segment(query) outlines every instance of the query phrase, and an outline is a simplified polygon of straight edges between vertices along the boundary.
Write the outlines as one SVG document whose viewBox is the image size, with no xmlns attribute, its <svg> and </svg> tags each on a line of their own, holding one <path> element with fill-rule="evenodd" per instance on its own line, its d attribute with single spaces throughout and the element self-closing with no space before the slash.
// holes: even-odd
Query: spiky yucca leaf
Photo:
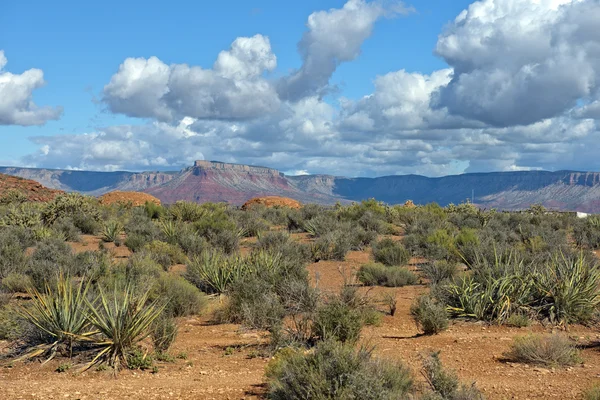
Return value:
<svg viewBox="0 0 600 400">
<path fill-rule="evenodd" d="M 112 220 L 105 223 L 102 232 L 102 240 L 105 242 L 115 242 L 123 230 L 123 226 L 120 222 L 115 220 Z"/>
<path fill-rule="evenodd" d="M 132 286 L 128 286 L 121 292 L 116 287 L 110 295 L 100 288 L 97 300 L 92 302 L 86 299 L 86 303 L 89 311 L 88 318 L 91 325 L 98 330 L 101 337 L 93 340 L 95 344 L 102 348 L 92 361 L 86 365 L 85 370 L 98 362 L 105 361 L 116 370 L 125 363 L 128 352 L 138 343 L 149 335 L 150 326 L 161 314 L 167 304 L 158 300 L 147 305 L 149 290 L 137 297 Z"/>
<path fill-rule="evenodd" d="M 82 281 L 75 287 L 71 279 L 61 273 L 56 284 L 52 286 L 46 284 L 45 294 L 32 287 L 27 291 L 33 299 L 29 307 L 21 307 L 18 312 L 47 338 L 47 342 L 33 348 L 18 360 L 39 356 L 48 353 L 49 357 L 46 362 L 54 357 L 61 346 L 67 346 L 70 353 L 73 343 L 77 337 L 88 337 L 94 333 L 85 331 L 88 326 L 85 310 L 85 303 L 88 290 L 90 286 L 88 281 Z"/>
<path fill-rule="evenodd" d="M 201 257 L 195 257 L 188 266 L 187 278 L 205 292 L 222 295 L 232 283 L 239 281 L 249 270 L 248 265 L 243 258 L 237 255 L 227 257 L 219 252 L 214 251 L 210 252 L 204 252 Z"/>
</svg>

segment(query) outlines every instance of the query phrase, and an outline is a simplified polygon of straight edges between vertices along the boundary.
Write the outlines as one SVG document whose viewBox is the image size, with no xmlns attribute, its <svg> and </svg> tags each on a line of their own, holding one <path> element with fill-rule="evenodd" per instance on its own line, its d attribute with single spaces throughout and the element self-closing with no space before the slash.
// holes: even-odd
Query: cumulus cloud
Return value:
<svg viewBox="0 0 600 400">
<path fill-rule="evenodd" d="M 451 83 L 440 90 L 438 101 L 440 107 L 446 107 L 450 113 L 477 120 L 496 126 L 526 125 L 559 115 L 575 106 L 580 99 L 590 96 L 600 87 L 600 33 L 597 27 L 600 16 L 600 6 L 597 0 L 482 0 L 472 4 L 455 19 L 440 36 L 435 51 L 455 70 Z"/>
<path fill-rule="evenodd" d="M 134 117 L 155 118 L 162 121 L 174 121 L 186 116 L 202 119 L 246 119 L 256 117 L 276 110 L 279 105 L 279 98 L 271 83 L 261 77 L 264 72 L 273 70 L 276 66 L 276 56 L 272 53 L 269 38 L 258 34 L 252 37 L 244 37 L 236 39 L 229 50 L 220 53 L 212 69 L 204 69 L 198 66 L 189 66 L 185 64 L 167 65 L 156 57 L 126 59 L 108 84 L 104 87 L 103 100 L 111 111 Z"/>
<path fill-rule="evenodd" d="M 297 46 L 303 61 L 302 66 L 292 74 L 279 82 L 278 88 L 281 98 L 295 100 L 321 93 L 327 89 L 328 82 L 340 63 L 352 61 L 359 56 L 361 47 L 365 40 L 371 35 L 375 22 L 383 16 L 391 17 L 401 13 L 407 13 L 411 9 L 405 8 L 401 2 L 384 3 L 379 1 L 373 2 L 368 2 L 364 0 L 349 0 L 342 8 L 316 12 L 309 16 L 307 24 L 307 31 Z"/>
<path fill-rule="evenodd" d="M 24 126 L 37 125 L 43 125 L 49 120 L 55 120 L 59 118 L 62 113 L 62 107 L 39 107 L 33 101 L 33 91 L 43 86 L 45 83 L 43 76 L 43 71 L 39 69 L 30 69 L 20 74 L 13 74 L 3 70 L 8 62 L 3 50 L 0 50 L 0 125 L 20 125 Z"/>
<path fill-rule="evenodd" d="M 188 166 L 196 159 L 208 159 L 268 166 L 295 173 L 321 173 L 350 176 L 371 176 L 410 173 L 438 176 L 451 173 L 506 170 L 551 169 L 600 170 L 596 149 L 600 128 L 600 30 L 596 29 L 600 7 L 598 0 L 484 0 L 473 3 L 440 34 L 435 52 L 448 63 L 448 68 L 426 73 L 398 70 L 373 78 L 373 93 L 358 99 L 339 98 L 337 102 L 322 100 L 332 75 L 339 63 L 355 59 L 378 18 L 403 11 L 392 4 L 350 0 L 343 8 L 315 13 L 309 17 L 308 29 L 299 44 L 303 65 L 288 77 L 272 81 L 265 73 L 275 70 L 277 61 L 267 38 L 260 35 L 236 39 L 228 50 L 221 52 L 210 70 L 183 64 L 167 65 L 156 57 L 125 60 L 104 90 L 104 100 L 111 111 L 155 120 L 139 125 L 107 127 L 86 134 L 33 138 L 40 150 L 23 161 L 29 165 L 91 169 L 174 169 Z"/>
</svg>

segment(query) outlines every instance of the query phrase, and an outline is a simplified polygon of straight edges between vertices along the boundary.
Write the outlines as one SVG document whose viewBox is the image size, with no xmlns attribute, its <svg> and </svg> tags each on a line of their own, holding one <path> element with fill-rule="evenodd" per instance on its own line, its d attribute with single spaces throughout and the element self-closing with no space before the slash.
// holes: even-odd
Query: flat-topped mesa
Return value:
<svg viewBox="0 0 600 400">
<path fill-rule="evenodd" d="M 253 166 L 238 164 L 227 163 L 212 161 L 198 160 L 194 162 L 194 168 L 207 169 L 226 171 L 233 171 L 250 173 L 257 174 L 263 174 L 270 175 L 276 177 L 283 177 L 284 174 L 274 169 L 269 168 L 265 167 Z"/>
</svg>

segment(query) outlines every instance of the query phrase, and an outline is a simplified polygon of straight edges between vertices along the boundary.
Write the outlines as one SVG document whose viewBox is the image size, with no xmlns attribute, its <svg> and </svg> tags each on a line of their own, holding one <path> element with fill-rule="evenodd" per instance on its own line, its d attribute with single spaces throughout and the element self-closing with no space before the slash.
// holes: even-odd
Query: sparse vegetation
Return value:
<svg viewBox="0 0 600 400">
<path fill-rule="evenodd" d="M 515 361 L 530 364 L 555 367 L 556 366 L 567 366 L 575 364 L 580 361 L 579 352 L 571 341 L 567 338 L 559 334 L 553 334 L 549 335 L 530 335 L 517 338 L 514 341 L 509 352 L 507 353 L 507 357 Z"/>
</svg>

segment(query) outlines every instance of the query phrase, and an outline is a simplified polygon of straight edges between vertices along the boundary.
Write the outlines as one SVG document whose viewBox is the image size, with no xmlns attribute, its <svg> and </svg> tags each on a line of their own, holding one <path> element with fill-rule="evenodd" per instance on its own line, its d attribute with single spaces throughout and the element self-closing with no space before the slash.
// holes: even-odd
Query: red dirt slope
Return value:
<svg viewBox="0 0 600 400">
<path fill-rule="evenodd" d="M 43 202 L 52 200 L 58 195 L 64 193 L 63 191 L 59 190 L 50 189 L 35 181 L 31 180 L 3 174 L 0 174 L 0 199 L 13 192 L 17 192 L 25 195 L 28 201 L 36 201 Z"/>
<path fill-rule="evenodd" d="M 297 209 L 301 208 L 301 203 L 293 199 L 284 197 L 274 196 L 267 196 L 265 197 L 259 197 L 251 199 L 242 205 L 242 209 L 246 210 L 254 205 L 263 205 L 267 207 L 286 207 L 290 208 Z"/>
<path fill-rule="evenodd" d="M 143 206 L 146 202 L 150 202 L 159 205 L 161 204 L 160 200 L 153 196 L 146 193 L 138 192 L 130 192 L 114 191 L 105 194 L 99 198 L 100 203 L 108 205 L 117 203 L 118 204 L 130 204 L 133 206 Z"/>
</svg>

